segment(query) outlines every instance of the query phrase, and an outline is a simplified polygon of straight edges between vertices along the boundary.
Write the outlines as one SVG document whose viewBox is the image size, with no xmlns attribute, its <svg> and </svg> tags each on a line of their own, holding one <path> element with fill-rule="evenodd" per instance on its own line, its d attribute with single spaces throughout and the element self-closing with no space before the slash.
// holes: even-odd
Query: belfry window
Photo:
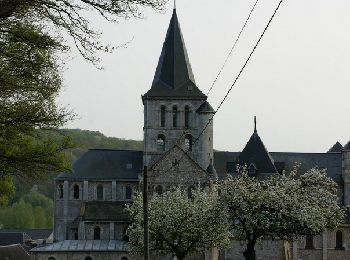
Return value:
<svg viewBox="0 0 350 260">
<path fill-rule="evenodd" d="M 63 199 L 63 186 L 64 185 L 60 184 L 58 186 L 58 197 L 59 199 Z"/>
<path fill-rule="evenodd" d="M 173 106 L 172 112 L 173 118 L 173 127 L 177 127 L 177 115 L 178 113 L 177 106 Z"/>
<path fill-rule="evenodd" d="M 73 188 L 73 198 L 75 199 L 79 199 L 80 191 L 79 185 L 75 184 Z"/>
<path fill-rule="evenodd" d="M 165 127 L 166 113 L 166 109 L 164 105 L 162 106 L 161 107 L 161 114 L 160 118 L 161 116 L 160 123 L 161 127 Z"/>
<path fill-rule="evenodd" d="M 97 200 L 103 200 L 103 187 L 100 183 L 97 187 L 96 191 L 97 195 Z"/>
<path fill-rule="evenodd" d="M 95 227 L 94 230 L 94 240 L 100 240 L 100 235 L 101 231 L 100 227 Z"/>
<path fill-rule="evenodd" d="M 159 136 L 158 134 L 157 143 L 157 150 L 162 152 L 165 151 L 165 136 L 161 134 Z"/>
<path fill-rule="evenodd" d="M 189 128 L 190 126 L 190 110 L 189 106 L 185 106 L 185 128 Z"/>
<path fill-rule="evenodd" d="M 192 151 L 193 140 L 192 135 L 189 134 L 185 136 L 185 151 Z"/>
</svg>

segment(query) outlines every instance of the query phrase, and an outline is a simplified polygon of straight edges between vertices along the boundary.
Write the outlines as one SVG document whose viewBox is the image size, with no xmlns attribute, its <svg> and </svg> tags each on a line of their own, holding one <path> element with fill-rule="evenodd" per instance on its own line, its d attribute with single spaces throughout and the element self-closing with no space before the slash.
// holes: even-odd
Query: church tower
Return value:
<svg viewBox="0 0 350 260">
<path fill-rule="evenodd" d="M 144 109 L 144 164 L 150 166 L 165 152 L 171 148 L 176 144 L 183 148 L 203 169 L 207 168 L 213 156 L 213 123 L 212 121 L 201 135 L 201 133 L 214 113 L 213 109 L 207 101 L 207 96 L 201 92 L 196 85 L 190 62 L 188 56 L 175 9 L 174 9 L 153 81 L 151 88 L 142 98 Z M 194 142 L 200 134 L 200 138 L 194 143 Z"/>
</svg>

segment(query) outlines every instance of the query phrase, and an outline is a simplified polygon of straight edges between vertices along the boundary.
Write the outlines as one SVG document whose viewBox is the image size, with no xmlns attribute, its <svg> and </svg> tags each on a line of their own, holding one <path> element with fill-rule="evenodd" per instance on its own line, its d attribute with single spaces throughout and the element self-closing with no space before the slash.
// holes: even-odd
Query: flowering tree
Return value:
<svg viewBox="0 0 350 260">
<path fill-rule="evenodd" d="M 187 255 L 198 252 L 203 252 L 207 248 L 216 247 L 221 248 L 226 246 L 230 243 L 228 227 L 225 224 L 225 216 L 219 206 L 217 192 L 214 190 L 208 192 L 197 190 L 193 191 L 190 199 L 187 193 L 179 188 L 174 191 L 170 191 L 166 192 L 162 195 L 156 195 L 151 198 L 149 204 L 149 221 L 150 243 L 150 250 L 159 255 L 171 255 L 176 256 L 178 260 L 184 259 Z M 136 196 L 133 204 L 128 209 L 132 218 L 132 223 L 128 229 L 128 233 L 130 241 L 131 251 L 138 253 L 143 253 L 143 210 L 142 195 L 141 193 Z"/>
<path fill-rule="evenodd" d="M 316 235 L 327 229 L 335 228 L 342 220 L 344 212 L 338 204 L 336 192 L 337 192 L 336 183 L 326 176 L 326 170 L 313 169 L 296 178 L 296 169 L 288 176 L 284 175 L 261 180 L 249 176 L 245 173 L 237 178 L 230 178 L 221 182 L 221 198 L 223 206 L 228 210 L 232 233 L 234 239 L 247 241 L 247 247 L 244 255 L 247 260 L 255 260 L 255 244 L 260 239 L 279 239 L 291 241 L 299 237 L 309 234 Z"/>
</svg>

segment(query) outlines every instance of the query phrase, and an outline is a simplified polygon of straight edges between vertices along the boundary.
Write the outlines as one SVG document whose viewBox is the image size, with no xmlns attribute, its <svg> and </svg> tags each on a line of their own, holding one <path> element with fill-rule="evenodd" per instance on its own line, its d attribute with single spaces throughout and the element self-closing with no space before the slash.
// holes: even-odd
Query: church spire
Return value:
<svg viewBox="0 0 350 260">
<path fill-rule="evenodd" d="M 193 97 L 202 99 L 206 99 L 206 96 L 197 88 L 191 66 L 188 56 L 178 20 L 176 9 L 176 3 L 174 0 L 174 7 L 172 17 L 168 28 L 166 37 L 159 60 L 158 64 L 152 85 L 152 88 L 144 95 L 147 97 Z"/>
</svg>

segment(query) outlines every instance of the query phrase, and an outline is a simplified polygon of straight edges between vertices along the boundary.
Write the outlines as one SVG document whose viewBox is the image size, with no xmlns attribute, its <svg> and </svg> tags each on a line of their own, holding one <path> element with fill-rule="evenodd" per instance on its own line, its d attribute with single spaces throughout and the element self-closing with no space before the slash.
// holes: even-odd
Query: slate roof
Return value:
<svg viewBox="0 0 350 260">
<path fill-rule="evenodd" d="M 179 98 L 204 99 L 208 98 L 197 88 L 183 38 L 175 9 L 174 9 L 160 57 L 152 85 L 151 89 L 144 95 L 143 99 L 148 98 L 166 97 L 171 98 Z"/>
<path fill-rule="evenodd" d="M 270 156 L 273 158 L 275 166 L 280 171 L 284 170 L 288 173 L 292 169 L 296 162 L 302 164 L 299 172 L 302 173 L 312 168 L 316 167 L 322 169 L 327 169 L 327 175 L 340 185 L 343 183 L 342 174 L 342 157 L 341 153 L 303 153 L 281 152 L 270 152 Z M 226 177 L 230 166 L 235 167 L 237 159 L 239 156 L 239 152 L 224 152 L 218 151 L 214 153 L 214 165 L 218 173 L 219 178 L 221 179 Z"/>
<path fill-rule="evenodd" d="M 34 240 L 41 239 L 47 239 L 52 234 L 53 230 L 51 229 L 0 229 L 0 238 L 3 233 L 24 233 Z"/>
<path fill-rule="evenodd" d="M 127 242 L 118 240 L 63 240 L 65 241 L 60 241 L 52 244 L 40 245 L 32 249 L 31 252 L 35 253 L 38 252 L 73 252 L 71 251 L 78 252 L 110 252 L 108 251 L 115 252 L 126 252 L 128 249 Z"/>
<path fill-rule="evenodd" d="M 350 150 L 350 140 L 344 147 L 345 150 Z"/>
<path fill-rule="evenodd" d="M 277 173 L 277 170 L 274 164 L 274 162 L 271 156 L 265 147 L 256 130 L 253 134 L 243 150 L 240 154 L 238 158 L 238 162 L 240 165 L 244 165 L 248 167 L 251 163 L 256 167 L 256 171 L 257 175 L 264 173 Z"/>
<path fill-rule="evenodd" d="M 18 244 L 13 244 L 15 245 L 1 246 L 0 247 L 0 260 L 30 260 L 30 256 L 29 255 L 22 246 Z"/>
<path fill-rule="evenodd" d="M 63 173 L 57 176 L 55 180 L 66 179 L 74 180 L 89 179 L 113 179 L 134 180 L 138 180 L 138 174 L 142 172 L 143 156 L 143 151 L 116 150 L 96 149 L 91 149 L 74 162 L 73 167 L 73 173 Z"/>
<path fill-rule="evenodd" d="M 338 152 L 342 152 L 341 151 L 343 148 L 343 146 L 338 142 L 336 142 L 328 151 L 328 153 Z"/>
<path fill-rule="evenodd" d="M 90 201 L 92 202 L 88 202 L 84 203 L 82 211 L 82 216 L 84 220 L 100 221 L 105 220 L 113 220 L 121 222 L 129 222 L 130 220 L 129 214 L 126 212 L 125 207 L 126 203 L 124 202 L 97 201 Z"/>
<path fill-rule="evenodd" d="M 196 111 L 198 113 L 215 113 L 215 111 L 209 103 L 210 102 L 204 101 L 201 105 Z"/>
<path fill-rule="evenodd" d="M 23 232 L 5 232 L 1 231 L 0 234 L 0 245 L 2 246 L 16 244 L 24 244 L 25 242 L 25 240 L 30 240 L 30 237 Z"/>
</svg>

